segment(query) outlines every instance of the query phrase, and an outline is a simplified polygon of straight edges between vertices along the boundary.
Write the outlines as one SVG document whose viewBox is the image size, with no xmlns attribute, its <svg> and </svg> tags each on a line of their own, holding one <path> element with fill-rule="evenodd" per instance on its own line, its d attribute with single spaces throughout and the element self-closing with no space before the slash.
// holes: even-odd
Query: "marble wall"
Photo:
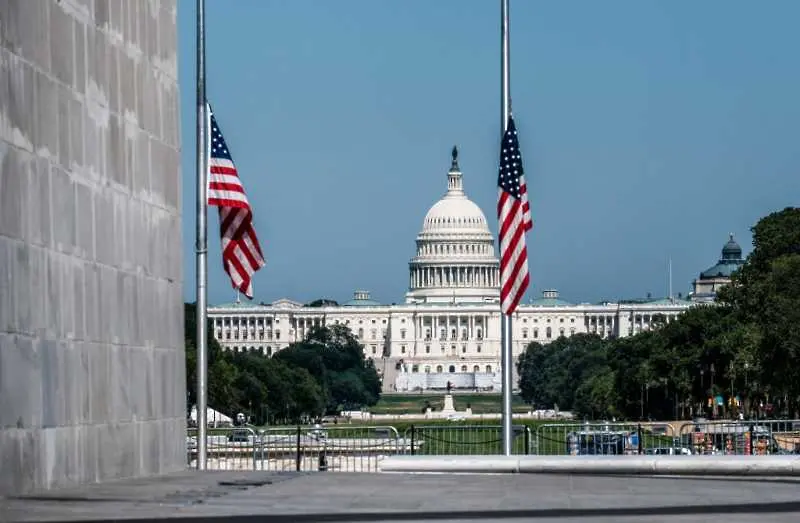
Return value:
<svg viewBox="0 0 800 523">
<path fill-rule="evenodd" d="M 178 96 L 176 0 L 13 0 L 0 2 L 0 493 L 17 493 L 116 478 L 155 474 L 185 468 L 185 381 L 182 303 L 179 100 Z"/>
</svg>

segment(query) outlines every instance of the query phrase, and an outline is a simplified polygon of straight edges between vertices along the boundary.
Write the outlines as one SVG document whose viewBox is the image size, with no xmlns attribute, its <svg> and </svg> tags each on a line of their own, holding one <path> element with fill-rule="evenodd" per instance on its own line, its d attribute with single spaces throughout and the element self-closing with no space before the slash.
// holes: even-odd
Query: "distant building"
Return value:
<svg viewBox="0 0 800 523">
<path fill-rule="evenodd" d="M 714 301 L 718 290 L 731 282 L 732 274 L 744 264 L 744 260 L 742 256 L 742 249 L 731 234 L 727 243 L 723 246 L 722 250 L 721 257 L 715 265 L 700 273 L 699 277 L 693 281 L 693 291 L 690 295 L 690 299 L 694 302 L 705 303 Z"/>
<path fill-rule="evenodd" d="M 237 351 L 256 351 L 269 356 L 306 336 L 317 325 L 346 324 L 363 344 L 366 357 L 373 358 L 384 379 L 384 389 L 399 391 L 445 389 L 449 381 L 455 389 L 500 390 L 500 363 L 499 262 L 495 250 L 494 239 L 483 212 L 464 192 L 463 179 L 454 150 L 452 165 L 447 174 L 447 193 L 428 211 L 416 240 L 415 253 L 409 264 L 409 285 L 404 304 L 386 305 L 371 299 L 368 291 L 356 291 L 354 298 L 340 305 L 318 300 L 308 305 L 284 298 L 269 304 L 251 306 L 241 303 L 222 304 L 208 309 L 215 337 L 225 349 Z M 520 305 L 513 319 L 513 355 L 517 358 L 532 341 L 547 343 L 561 336 L 568 337 L 578 333 L 594 333 L 605 338 L 629 336 L 649 329 L 659 321 L 670 321 L 694 304 L 688 300 L 669 298 L 574 304 L 560 298 L 557 290 L 545 290 L 540 297 Z"/>
</svg>

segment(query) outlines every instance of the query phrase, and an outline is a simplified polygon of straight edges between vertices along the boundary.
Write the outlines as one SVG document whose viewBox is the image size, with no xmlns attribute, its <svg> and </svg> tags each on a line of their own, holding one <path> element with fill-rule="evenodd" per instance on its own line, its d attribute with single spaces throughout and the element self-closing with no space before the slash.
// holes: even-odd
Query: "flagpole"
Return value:
<svg viewBox="0 0 800 523">
<path fill-rule="evenodd" d="M 512 315 L 503 314 L 501 309 L 501 361 L 502 383 L 502 440 L 503 454 L 509 456 L 512 452 L 513 435 L 512 430 L 512 368 L 513 364 L 512 341 Z M 509 30 L 509 0 L 500 0 L 501 4 L 501 132 L 505 132 L 511 109 L 510 104 L 510 59 Z"/>
<path fill-rule="evenodd" d="M 196 141 L 197 151 L 196 254 L 196 298 L 197 370 L 196 393 L 197 415 L 197 470 L 206 470 L 207 446 L 207 275 L 207 118 L 205 63 L 205 0 L 197 0 L 197 45 L 196 49 L 197 109 Z"/>
</svg>

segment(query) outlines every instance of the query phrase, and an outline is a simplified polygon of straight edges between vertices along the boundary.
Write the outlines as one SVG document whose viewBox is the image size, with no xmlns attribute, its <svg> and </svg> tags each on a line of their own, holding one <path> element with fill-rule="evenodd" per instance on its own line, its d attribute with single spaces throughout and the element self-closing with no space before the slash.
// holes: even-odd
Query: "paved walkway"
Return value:
<svg viewBox="0 0 800 523">
<path fill-rule="evenodd" d="M 789 479 L 760 479 L 756 480 L 578 476 L 522 474 L 483 475 L 461 474 L 413 474 L 281 473 L 188 472 L 160 478 L 123 481 L 14 499 L 0 499 L 0 521 L 66 521 L 124 519 L 186 518 L 182 523 L 197 521 L 254 521 L 298 523 L 317 521 L 344 522 L 371 521 L 454 521 L 619 522 L 687 522 L 764 523 L 800 521 L 800 482 Z"/>
</svg>

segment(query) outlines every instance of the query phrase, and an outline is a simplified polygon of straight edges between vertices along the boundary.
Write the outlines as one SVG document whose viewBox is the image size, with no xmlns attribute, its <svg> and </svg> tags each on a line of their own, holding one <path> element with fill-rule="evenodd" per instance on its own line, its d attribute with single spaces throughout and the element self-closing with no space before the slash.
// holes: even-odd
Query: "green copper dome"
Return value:
<svg viewBox="0 0 800 523">
<path fill-rule="evenodd" d="M 730 278 L 735 271 L 744 263 L 742 256 L 742 249 L 731 234 L 728 241 L 723 247 L 721 257 L 716 265 L 704 271 L 700 274 L 700 279 L 726 278 Z"/>
</svg>

